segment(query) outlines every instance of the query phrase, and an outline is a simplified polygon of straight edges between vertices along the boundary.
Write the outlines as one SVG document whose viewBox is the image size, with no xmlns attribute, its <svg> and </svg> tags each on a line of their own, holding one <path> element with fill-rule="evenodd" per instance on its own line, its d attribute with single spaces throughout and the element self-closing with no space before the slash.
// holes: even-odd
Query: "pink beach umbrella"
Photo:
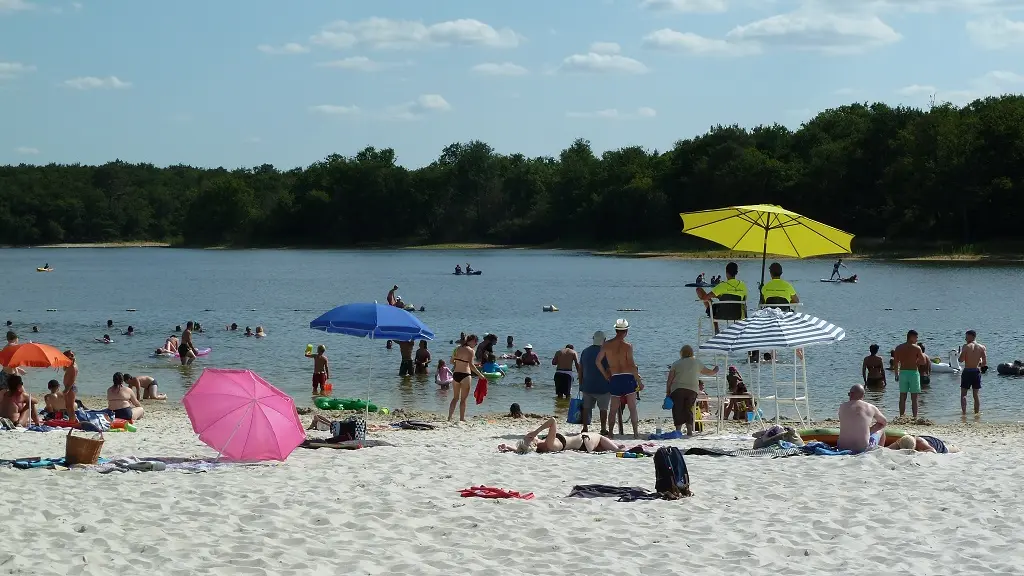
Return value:
<svg viewBox="0 0 1024 576">
<path fill-rule="evenodd" d="M 202 441 L 227 459 L 241 461 L 284 460 L 306 437 L 293 401 L 290 397 L 250 370 L 206 368 L 182 400 L 194 430 Z"/>
</svg>

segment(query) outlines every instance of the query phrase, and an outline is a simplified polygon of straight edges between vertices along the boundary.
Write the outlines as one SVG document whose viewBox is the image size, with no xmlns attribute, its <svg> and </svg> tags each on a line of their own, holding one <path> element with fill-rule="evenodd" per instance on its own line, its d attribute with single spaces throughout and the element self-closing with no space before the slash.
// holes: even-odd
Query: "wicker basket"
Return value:
<svg viewBox="0 0 1024 576">
<path fill-rule="evenodd" d="M 71 435 L 73 430 L 69 430 L 66 440 L 66 448 L 65 463 L 69 466 L 79 464 L 97 464 L 104 440 L 101 432 L 99 439 L 94 439 Z"/>
</svg>

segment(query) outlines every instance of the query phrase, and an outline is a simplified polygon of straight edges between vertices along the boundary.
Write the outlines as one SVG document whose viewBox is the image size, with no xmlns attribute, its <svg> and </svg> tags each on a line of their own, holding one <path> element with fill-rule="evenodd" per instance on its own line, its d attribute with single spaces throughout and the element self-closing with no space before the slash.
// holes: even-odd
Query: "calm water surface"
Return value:
<svg viewBox="0 0 1024 576">
<path fill-rule="evenodd" d="M 566 342 L 580 350 L 589 344 L 594 330 L 610 332 L 616 317 L 627 317 L 641 372 L 651 390 L 642 397 L 642 415 L 659 415 L 665 375 L 681 344 L 694 342 L 701 308 L 692 289 L 682 287 L 700 272 L 720 273 L 725 261 L 604 258 L 575 253 L 516 250 L 472 251 L 352 251 L 116 249 L 7 249 L 0 251 L 0 264 L 6 272 L 0 308 L 21 337 L 76 350 L 81 366 L 80 388 L 87 394 L 102 395 L 114 371 L 153 375 L 172 398 L 180 398 L 205 366 L 251 368 L 295 397 L 300 405 L 309 403 L 310 361 L 302 356 L 307 344 L 326 343 L 332 366 L 335 397 L 364 397 L 372 369 L 371 399 L 379 405 L 445 411 L 451 394 L 438 392 L 432 378 L 398 379 L 399 352 L 385 350 L 383 343 L 309 330 L 308 322 L 333 306 L 354 301 L 383 301 L 392 283 L 407 302 L 427 308 L 419 316 L 438 336 L 430 346 L 436 358 L 447 357 L 459 332 L 494 333 L 514 336 L 518 348 L 532 343 L 545 365 L 515 371 L 492 388 L 482 409 L 499 412 L 515 401 L 529 412 L 565 411 L 553 398 L 551 355 Z M 848 263 L 861 280 L 856 286 L 819 283 L 832 270 L 828 261 L 784 261 L 785 275 L 797 288 L 807 312 L 845 327 L 848 337 L 837 345 L 811 348 L 807 355 L 813 416 L 831 416 L 850 385 L 860 381 L 860 363 L 870 343 L 879 343 L 885 356 L 910 328 L 917 329 L 930 354 L 944 356 L 961 342 L 964 330 L 974 327 L 989 350 L 992 365 L 1024 356 L 1022 320 L 1024 268 L 858 261 Z M 1024 420 L 1020 399 L 1024 380 L 997 377 L 992 369 L 985 378 L 982 394 L 985 421 Z M 214 349 L 190 369 L 149 355 L 178 326 L 190 319 L 200 320 L 207 332 L 196 337 L 197 345 Z M 959 419 L 958 376 L 933 374 L 931 388 L 922 395 L 921 415 L 941 421 Z M 137 334 L 131 338 L 110 334 L 117 340 L 109 345 L 93 342 L 104 334 L 107 318 L 120 330 L 132 324 Z M 29 390 L 41 396 L 54 371 L 32 370 L 27 379 Z M 894 384 L 888 391 L 871 395 L 887 414 L 896 415 L 897 391 Z M 223 328 L 231 323 L 266 328 L 267 339 L 252 339 Z M 760 273 L 758 261 L 741 261 L 740 277 L 753 287 Z M 468 262 L 485 273 L 477 278 L 452 276 L 454 264 Z M 539 385 L 527 391 L 521 383 L 529 375 Z M 56 271 L 37 274 L 35 268 L 48 262 Z M 545 304 L 557 305 L 558 313 L 542 313 Z M 644 312 L 616 312 L 623 308 L 641 308 Z"/>
</svg>

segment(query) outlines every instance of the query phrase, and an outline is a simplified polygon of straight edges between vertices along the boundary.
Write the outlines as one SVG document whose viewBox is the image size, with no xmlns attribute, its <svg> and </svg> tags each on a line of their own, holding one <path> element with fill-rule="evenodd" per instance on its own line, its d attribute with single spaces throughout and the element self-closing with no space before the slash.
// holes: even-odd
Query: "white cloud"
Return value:
<svg viewBox="0 0 1024 576">
<path fill-rule="evenodd" d="M 437 46 L 460 45 L 505 48 L 518 46 L 521 37 L 509 28 L 496 29 L 486 23 L 473 19 L 463 19 L 441 22 L 427 25 L 420 21 L 395 20 L 375 17 L 356 22 L 341 21 L 333 22 L 309 39 L 311 43 L 329 48 L 341 49 L 362 46 L 378 49 L 412 49 L 425 46 Z"/>
<path fill-rule="evenodd" d="M 484 63 L 473 66 L 470 70 L 477 74 L 495 76 L 521 76 L 527 74 L 528 70 L 524 67 L 510 62 L 504 62 L 502 63 Z"/>
<path fill-rule="evenodd" d="M 25 73 L 36 71 L 36 66 L 28 65 L 18 62 L 0 62 L 0 80 L 13 79 Z"/>
<path fill-rule="evenodd" d="M 389 62 L 376 61 L 364 56 L 353 56 L 337 60 L 321 62 L 316 65 L 320 67 L 334 68 L 364 72 L 372 72 L 409 64 L 411 63 Z"/>
<path fill-rule="evenodd" d="M 734 28 L 726 36 L 726 40 L 737 42 L 754 42 L 764 45 L 769 45 L 828 53 L 853 53 L 898 42 L 903 37 L 875 15 L 831 13 L 818 10 L 802 10 L 773 16 Z"/>
<path fill-rule="evenodd" d="M 257 46 L 257 50 L 266 54 L 277 55 L 290 55 L 301 54 L 309 52 L 309 48 L 298 43 L 290 42 L 279 46 L 275 46 L 267 44 L 261 44 Z"/>
<path fill-rule="evenodd" d="M 686 32 L 681 32 L 668 28 L 664 28 L 650 33 L 643 38 L 643 45 L 648 48 L 686 52 L 694 54 L 732 56 L 740 56 L 759 53 L 760 49 L 758 44 L 747 42 L 734 42 L 726 40 L 709 38 L 697 34 Z"/>
<path fill-rule="evenodd" d="M 35 4 L 29 2 L 25 0 L 0 0 L 0 14 L 31 10 L 35 8 Z"/>
<path fill-rule="evenodd" d="M 618 43 L 612 42 L 595 42 L 590 45 L 589 51 L 593 53 L 604 54 L 617 54 L 621 52 L 621 47 Z"/>
<path fill-rule="evenodd" d="M 21 146 L 14 149 L 15 153 L 22 155 L 36 155 L 40 154 L 40 149 L 33 147 Z"/>
<path fill-rule="evenodd" d="M 440 95 L 436 94 L 424 94 L 419 96 L 416 100 L 389 107 L 384 110 L 382 117 L 389 120 L 415 120 L 420 118 L 427 114 L 433 113 L 446 112 L 452 108 L 448 102 Z"/>
<path fill-rule="evenodd" d="M 995 50 L 1007 48 L 1014 46 L 1024 46 L 1024 21 L 1014 21 L 1002 16 L 976 21 L 971 21 L 966 24 L 966 29 L 972 41 L 986 49 Z"/>
<path fill-rule="evenodd" d="M 912 96 L 930 95 L 934 94 L 937 90 L 936 86 L 914 84 L 897 89 L 897 94 L 905 96 Z"/>
<path fill-rule="evenodd" d="M 132 83 L 122 80 L 115 76 L 111 76 L 103 78 L 99 77 L 87 76 L 85 77 L 78 77 L 64 81 L 63 84 L 68 87 L 80 90 L 107 89 L 126 89 L 132 87 Z"/>
<path fill-rule="evenodd" d="M 727 11 L 726 0 L 642 0 L 641 7 L 652 10 L 659 11 L 670 11 L 686 13 L 717 13 Z"/>
<path fill-rule="evenodd" d="M 72 2 L 71 4 L 72 8 L 76 11 L 81 11 L 84 7 L 82 3 L 78 2 Z"/>
<path fill-rule="evenodd" d="M 322 104 L 324 105 L 316 105 L 309 108 L 311 112 L 327 115 L 338 116 L 345 116 L 359 114 L 361 110 L 356 106 L 347 106 Z"/>
<path fill-rule="evenodd" d="M 565 58 L 560 67 L 561 71 L 584 73 L 608 73 L 643 74 L 649 71 L 648 67 L 638 60 L 617 54 L 603 54 L 590 52 L 586 54 L 575 54 Z"/>
<path fill-rule="evenodd" d="M 861 0 L 857 2 L 851 2 L 847 0 L 808 0 L 808 3 L 823 8 L 850 11 L 858 10 L 872 12 L 890 10 L 917 13 L 932 13 L 947 10 L 978 12 L 985 12 L 1024 9 L 1024 4 L 1017 0 Z"/>
<path fill-rule="evenodd" d="M 639 119 L 652 118 L 656 116 L 656 110 L 649 107 L 642 107 L 630 112 L 619 111 L 618 109 L 606 109 L 590 112 L 566 112 L 567 118 L 582 119 L 603 119 L 618 120 Z"/>
</svg>

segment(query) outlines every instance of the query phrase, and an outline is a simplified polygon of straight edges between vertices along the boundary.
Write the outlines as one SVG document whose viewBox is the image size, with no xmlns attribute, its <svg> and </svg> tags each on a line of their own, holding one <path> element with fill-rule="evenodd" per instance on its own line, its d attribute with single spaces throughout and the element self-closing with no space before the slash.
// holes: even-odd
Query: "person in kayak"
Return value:
<svg viewBox="0 0 1024 576">
<path fill-rule="evenodd" d="M 466 274 L 470 274 L 474 271 L 473 270 L 470 264 L 468 263 L 467 262 L 465 270 Z"/>
<path fill-rule="evenodd" d="M 463 274 L 462 268 L 461 265 L 457 264 L 455 268 L 455 272 L 453 272 L 457 275 L 459 275 Z"/>
<path fill-rule="evenodd" d="M 841 258 L 834 263 L 833 270 L 830 280 L 835 279 L 837 276 L 839 280 L 842 280 L 842 277 L 840 273 L 840 267 L 847 268 L 842 262 Z"/>
</svg>

